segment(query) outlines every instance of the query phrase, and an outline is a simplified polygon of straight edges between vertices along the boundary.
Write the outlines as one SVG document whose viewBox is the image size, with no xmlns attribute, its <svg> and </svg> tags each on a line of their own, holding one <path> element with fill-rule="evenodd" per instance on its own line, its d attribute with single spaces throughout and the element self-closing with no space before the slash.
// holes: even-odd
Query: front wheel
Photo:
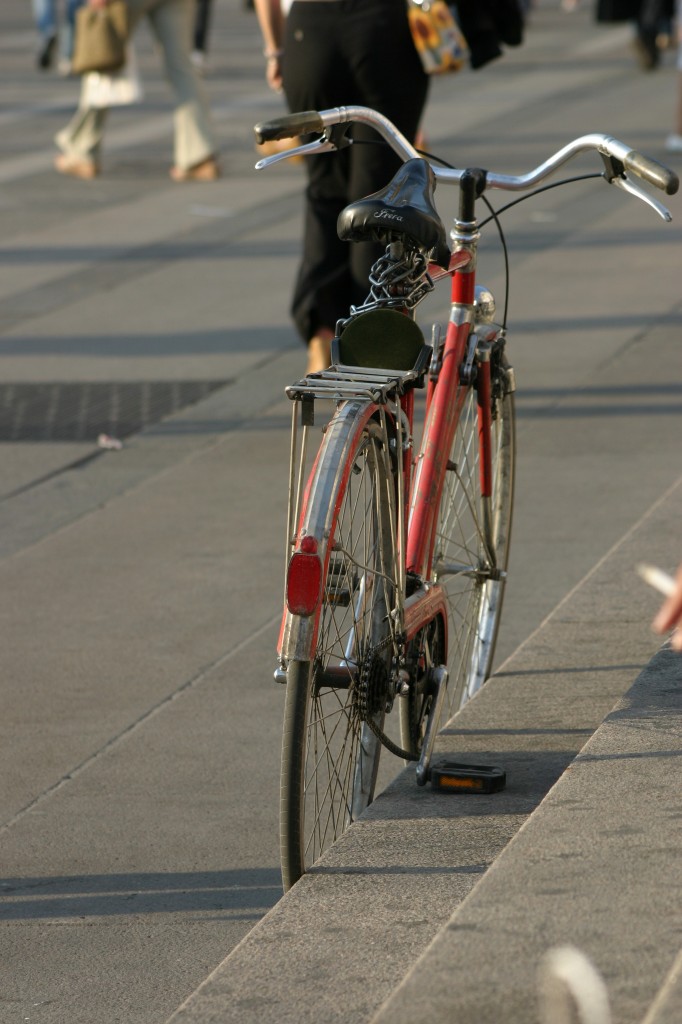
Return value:
<svg viewBox="0 0 682 1024">
<path fill-rule="evenodd" d="M 506 367 L 498 363 L 494 368 L 492 384 L 492 419 L 490 435 L 492 479 L 492 491 L 489 497 L 482 496 L 480 471 L 481 449 L 478 418 L 478 394 L 474 387 L 468 389 L 452 444 L 438 516 L 433 565 L 434 577 L 446 589 L 448 608 L 448 694 L 443 716 L 448 719 L 479 689 L 490 673 L 501 613 L 512 517 L 515 443 L 514 397 L 508 390 Z"/>
<path fill-rule="evenodd" d="M 358 433 L 352 415 L 335 419 L 328 429 L 327 454 L 318 461 L 308 493 L 308 503 L 301 520 L 301 530 L 314 536 L 328 536 L 319 618 L 310 658 L 288 662 L 282 761 L 280 826 L 282 874 L 285 891 L 292 886 L 305 871 L 348 827 L 373 799 L 381 746 L 368 722 L 382 728 L 388 695 L 389 675 L 394 651 L 392 629 L 398 574 L 395 538 L 396 482 L 386 435 L 378 423 L 370 419 Z M 346 452 L 340 465 L 336 455 L 340 448 Z"/>
</svg>

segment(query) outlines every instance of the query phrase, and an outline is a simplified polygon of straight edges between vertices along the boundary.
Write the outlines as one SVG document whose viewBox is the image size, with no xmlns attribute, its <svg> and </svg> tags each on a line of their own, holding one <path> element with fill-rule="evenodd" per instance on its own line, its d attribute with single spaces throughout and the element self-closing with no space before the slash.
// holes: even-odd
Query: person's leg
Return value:
<svg viewBox="0 0 682 1024">
<path fill-rule="evenodd" d="M 346 0 L 348 33 L 344 35 L 345 55 L 355 79 L 363 104 L 378 110 L 390 119 L 409 140 L 415 139 L 426 101 L 428 90 L 428 77 L 424 72 L 413 42 L 404 12 L 404 0 L 372 0 L 371 4 L 360 0 Z M 388 146 L 363 145 L 352 148 L 347 202 L 369 195 L 388 184 L 400 165 L 400 160 Z M 350 246 L 351 299 L 356 305 L 368 295 L 368 275 L 372 264 L 381 252 L 381 248 L 367 242 Z M 353 131 L 354 137 L 376 141 L 376 133 L 368 128 L 356 127 Z"/>
<path fill-rule="evenodd" d="M 682 152 L 682 0 L 678 0 L 676 11 L 676 29 L 678 42 L 677 57 L 677 88 L 676 109 L 675 126 L 674 130 L 668 137 L 666 141 L 666 149 L 671 152 Z"/>
<path fill-rule="evenodd" d="M 330 345 L 337 319 L 347 314 L 350 293 L 349 246 L 338 238 L 336 227 L 338 215 L 347 202 L 349 166 L 348 150 L 337 153 L 306 158 L 304 164 L 308 179 L 305 195 L 303 254 L 292 298 L 292 316 L 300 335 L 308 347 L 308 372 L 321 369 L 329 362 Z M 294 3 L 288 15 L 283 60 L 284 87 L 289 110 L 323 109 L 354 101 L 350 93 L 351 83 L 337 48 L 337 29 L 342 3 Z"/>
<path fill-rule="evenodd" d="M 211 181 L 219 175 L 215 157 L 217 148 L 210 119 L 209 109 L 202 85 L 190 58 L 194 8 L 194 0 L 161 0 L 148 10 L 149 20 L 163 50 L 166 76 L 176 96 L 177 102 L 174 117 L 175 137 L 173 178 L 184 181 L 188 176 Z"/>
<path fill-rule="evenodd" d="M 55 136 L 55 143 L 61 151 L 55 161 L 55 168 L 62 173 L 85 179 L 95 178 L 99 172 L 100 151 L 108 110 L 79 106 L 68 125 Z"/>
<path fill-rule="evenodd" d="M 682 51 L 678 62 L 677 83 L 676 123 L 676 129 L 675 133 L 679 141 L 677 147 L 678 152 L 682 147 Z"/>
<path fill-rule="evenodd" d="M 288 16 L 284 58 L 284 85 L 290 110 L 320 109 L 355 104 L 373 106 L 390 117 L 409 138 L 415 137 L 429 85 L 410 35 L 403 0 L 346 0 L 342 3 L 294 3 Z M 368 293 L 368 271 L 381 248 L 370 244 L 350 244 L 339 241 L 336 228 L 339 213 L 347 204 L 384 186 L 398 167 L 398 159 L 388 147 L 359 145 L 332 155 L 305 159 L 308 174 L 303 258 L 294 292 L 292 311 L 299 332 L 309 345 L 309 352 L 328 350 L 336 321 L 349 313 L 350 303 L 360 303 Z M 352 135 L 376 143 L 376 133 L 354 125 Z"/>
<path fill-rule="evenodd" d="M 41 36 L 55 35 L 57 31 L 55 4 L 55 0 L 32 0 L 33 13 L 35 24 Z"/>
<path fill-rule="evenodd" d="M 66 12 L 66 16 L 60 39 L 60 58 L 64 61 L 70 62 L 73 54 L 73 44 L 74 36 L 76 11 L 82 6 L 85 0 L 67 0 Z"/>
<path fill-rule="evenodd" d="M 57 42 L 57 22 L 55 4 L 55 0 L 33 0 L 33 13 L 36 26 L 40 36 L 39 48 L 36 60 L 39 68 L 46 69 L 52 66 Z"/>
<path fill-rule="evenodd" d="M 664 11 L 664 5 L 662 0 L 641 0 L 636 26 L 635 47 L 640 65 L 645 70 L 652 70 L 658 67 L 660 60 L 660 53 L 657 40 L 660 29 Z"/>
<path fill-rule="evenodd" d="M 211 0 L 196 0 L 196 9 L 194 25 L 194 35 L 193 39 L 195 51 L 199 51 L 203 53 L 207 53 L 208 35 L 210 23 L 211 5 Z"/>
</svg>

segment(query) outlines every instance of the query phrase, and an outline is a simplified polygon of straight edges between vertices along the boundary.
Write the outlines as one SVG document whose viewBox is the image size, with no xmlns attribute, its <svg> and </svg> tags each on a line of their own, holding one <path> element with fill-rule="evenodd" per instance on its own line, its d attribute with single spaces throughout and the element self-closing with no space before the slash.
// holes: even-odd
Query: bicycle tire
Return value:
<svg viewBox="0 0 682 1024">
<path fill-rule="evenodd" d="M 437 520 L 433 568 L 433 576 L 446 589 L 448 609 L 448 693 L 442 719 L 447 720 L 474 695 L 490 674 L 502 609 L 512 518 L 515 459 L 515 410 L 513 393 L 505 391 L 505 371 L 501 366 L 493 390 L 495 397 L 491 428 L 492 474 L 489 527 L 483 517 L 479 468 L 478 395 L 474 386 L 468 389 L 452 444 Z M 481 572 L 464 575 L 444 571 L 442 567 L 467 566 Z M 492 578 L 488 571 L 492 560 L 495 575 L 502 573 L 501 578 Z"/>
<path fill-rule="evenodd" d="M 293 659 L 288 663 L 281 766 L 280 831 L 282 878 L 286 892 L 372 801 L 382 745 L 365 722 L 368 715 L 382 729 L 386 705 L 389 669 L 392 657 L 392 616 L 398 578 L 394 517 L 389 499 L 397 490 L 387 439 L 379 423 L 368 418 L 360 403 L 346 403 L 330 424 L 307 491 L 307 501 L 301 516 L 301 532 L 328 539 L 324 561 L 324 581 L 318 623 L 308 659 Z M 290 627 L 294 649 L 297 629 L 309 630 L 309 622 L 294 619 Z"/>
</svg>

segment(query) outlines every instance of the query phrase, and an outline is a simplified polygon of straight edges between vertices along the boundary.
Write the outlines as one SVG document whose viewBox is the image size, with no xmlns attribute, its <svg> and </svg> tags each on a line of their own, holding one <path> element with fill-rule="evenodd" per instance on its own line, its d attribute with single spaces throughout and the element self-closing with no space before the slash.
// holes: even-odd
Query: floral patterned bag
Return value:
<svg viewBox="0 0 682 1024">
<path fill-rule="evenodd" d="M 436 74 L 459 71 L 465 63 L 468 53 L 467 43 L 456 22 L 451 9 L 444 0 L 407 0 L 407 13 L 410 28 L 415 45 L 427 74 Z"/>
</svg>

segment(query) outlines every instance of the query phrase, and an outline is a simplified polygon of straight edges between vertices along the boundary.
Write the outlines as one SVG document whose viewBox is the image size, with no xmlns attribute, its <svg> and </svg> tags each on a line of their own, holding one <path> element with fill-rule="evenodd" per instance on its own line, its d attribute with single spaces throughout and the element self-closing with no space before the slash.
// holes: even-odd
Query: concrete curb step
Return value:
<svg viewBox="0 0 682 1024">
<path fill-rule="evenodd" d="M 647 625 L 658 599 L 634 580 L 633 566 L 645 557 L 666 565 L 682 512 L 682 481 L 678 481 L 610 552 L 441 733 L 437 748 L 462 760 L 502 765 L 509 781 L 503 794 L 457 798 L 417 789 L 410 768 L 401 773 L 351 829 L 267 915 L 171 1018 L 172 1023 L 327 1024 L 411 1019 L 506 1024 L 534 1021 L 533 973 L 545 949 L 570 940 L 593 957 L 613 991 L 619 1024 L 640 1022 L 676 953 L 670 910 L 681 882 L 682 858 L 672 871 L 672 832 L 678 826 L 681 807 L 670 769 L 679 758 L 679 721 L 674 705 L 680 665 L 668 651 L 658 655 L 623 702 L 653 648 Z"/>
<path fill-rule="evenodd" d="M 682 717 L 680 713 L 681 659 L 671 650 L 661 650 L 640 675 L 468 898 L 460 905 L 397 990 L 372 1019 L 373 1024 L 407 1024 L 418 1013 L 421 1020 L 481 1024 L 500 1020 L 501 1006 L 505 1024 L 519 1024 L 534 1020 L 537 969 L 549 948 L 568 943 L 586 952 L 606 982 L 615 1022 L 639 1024 L 662 987 L 665 991 L 648 1024 L 682 1018 L 682 987 L 670 981 L 682 935 L 677 907 L 682 886 L 682 859 L 679 855 L 680 815 L 679 761 L 682 750 Z"/>
</svg>

